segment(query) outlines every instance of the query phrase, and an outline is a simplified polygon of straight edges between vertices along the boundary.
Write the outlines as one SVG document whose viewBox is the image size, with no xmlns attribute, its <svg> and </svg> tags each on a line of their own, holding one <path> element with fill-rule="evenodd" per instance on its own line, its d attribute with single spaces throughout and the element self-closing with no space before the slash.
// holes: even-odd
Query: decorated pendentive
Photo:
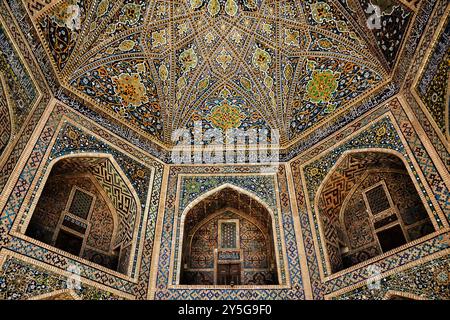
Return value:
<svg viewBox="0 0 450 320">
<path fill-rule="evenodd" d="M 363 65 L 359 65 L 353 62 L 337 59 L 310 58 L 304 62 L 304 72 L 297 82 L 294 95 L 292 109 L 293 110 L 291 122 L 291 135 L 301 132 L 309 128 L 329 115 L 340 109 L 381 81 L 382 75 Z"/>
<path fill-rule="evenodd" d="M 58 69 L 62 70 L 65 66 L 74 48 L 76 43 L 79 39 L 82 24 L 86 18 L 87 4 L 85 0 L 71 0 L 67 1 L 61 2 L 53 8 L 51 12 L 45 18 L 41 20 L 39 26 L 47 39 L 53 58 Z"/>
<path fill-rule="evenodd" d="M 149 72 L 150 67 L 145 61 L 136 59 L 137 60 L 124 60 L 111 63 L 105 66 L 101 66 L 87 72 L 70 83 L 98 103 L 107 106 L 115 115 L 142 129 L 152 135 L 161 137 L 163 126 L 161 114 L 161 109 L 154 81 Z"/>
</svg>

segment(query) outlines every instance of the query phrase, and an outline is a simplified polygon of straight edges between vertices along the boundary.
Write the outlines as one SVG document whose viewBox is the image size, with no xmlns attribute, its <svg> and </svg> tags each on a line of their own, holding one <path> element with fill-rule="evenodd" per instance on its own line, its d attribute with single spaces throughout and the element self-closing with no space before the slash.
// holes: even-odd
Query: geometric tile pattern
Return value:
<svg viewBox="0 0 450 320">
<path fill-rule="evenodd" d="M 93 167 L 91 171 L 93 175 L 103 188 L 114 205 L 119 216 L 119 230 L 122 230 L 122 234 L 118 234 L 114 245 L 123 242 L 124 247 L 130 242 L 133 236 L 133 228 L 135 224 L 137 206 L 129 189 L 110 161 L 105 161 Z"/>
<path fill-rule="evenodd" d="M 356 132 L 368 123 L 372 123 L 384 113 L 390 111 L 395 117 L 400 129 L 401 135 L 405 136 L 414 158 L 423 171 L 427 185 L 432 190 L 437 204 L 442 211 L 447 214 L 447 221 L 450 221 L 450 198 L 450 194 L 434 164 L 398 101 L 395 100 L 379 107 L 373 113 L 361 119 L 338 134 L 331 137 L 322 144 L 298 157 L 291 165 L 299 208 L 300 220 L 308 264 L 314 299 L 322 299 L 326 295 L 363 281 L 368 277 L 367 270 L 363 268 L 357 269 L 352 268 L 342 274 L 327 280 L 322 279 L 319 271 L 318 264 L 323 262 L 322 253 L 317 257 L 311 228 L 315 228 L 315 233 L 319 234 L 317 224 L 309 220 L 305 199 L 306 195 L 313 198 L 315 194 L 313 190 L 320 185 L 314 181 L 323 179 L 321 172 L 327 172 L 330 163 L 319 159 L 317 164 L 306 166 L 304 172 L 315 167 L 319 169 L 318 174 L 313 176 L 306 174 L 306 183 L 309 187 L 305 191 L 301 185 L 300 170 L 300 165 L 313 158 L 347 137 L 352 135 L 357 138 Z M 378 264 L 383 271 L 392 270 L 407 263 L 419 263 L 422 258 L 448 247 L 442 244 L 442 238 L 436 237 L 419 245 L 413 246 L 407 251 L 392 255 Z M 397 137 L 390 141 L 392 148 L 401 152 L 404 148 L 400 142 L 399 133 L 393 133 Z M 435 222 L 442 227 L 443 223 L 432 203 L 429 199 L 428 204 L 434 215 Z M 342 147 L 335 147 L 329 154 L 328 159 L 336 159 L 336 154 L 342 152 Z M 348 148 L 353 149 L 364 146 L 358 143 L 347 143 Z M 371 141 L 376 141 L 376 130 L 371 135 Z M 424 186 L 420 185 L 420 192 L 425 193 Z M 371 131 L 367 131 L 358 138 L 363 142 L 360 138 Z M 377 129 L 376 123 L 371 129 Z M 411 161 L 406 157 L 407 163 Z M 323 270 L 327 269 L 322 265 Z M 384 143 L 389 142 L 385 139 Z M 396 132 L 397 130 L 391 127 Z"/>
<path fill-rule="evenodd" d="M 287 187 L 287 180 L 285 168 L 281 165 L 276 175 L 280 192 L 278 196 L 271 194 L 279 199 L 281 206 L 279 210 L 275 204 L 276 198 L 272 199 L 264 198 L 254 191 L 254 184 L 258 184 L 262 190 L 271 188 L 273 191 L 275 180 L 273 175 L 261 176 L 258 169 L 252 166 L 226 166 L 212 167 L 206 166 L 200 167 L 196 166 L 186 167 L 171 167 L 169 177 L 167 191 L 162 234 L 159 240 L 160 246 L 158 268 L 156 283 L 155 299 L 304 299 L 302 280 L 298 250 Z M 229 184 L 243 189 L 257 196 L 270 207 L 274 214 L 276 228 L 274 232 L 275 242 L 281 251 L 281 243 L 285 243 L 286 256 L 281 252 L 275 254 L 281 259 L 280 264 L 281 284 L 287 284 L 289 288 L 277 287 L 269 289 L 262 288 L 242 289 L 231 289 L 211 290 L 173 287 L 176 283 L 175 275 L 177 274 L 177 256 L 181 254 L 181 247 L 177 244 L 180 240 L 180 218 L 184 207 L 183 203 L 189 203 L 209 190 L 213 190 L 225 184 Z M 202 190 L 194 188 L 195 196 L 191 197 L 187 190 L 192 190 L 189 184 L 198 179 L 204 185 L 209 186 Z M 175 201 L 177 193 L 181 195 L 177 206 Z M 177 190 L 178 180 L 181 179 L 181 191 Z M 211 172 L 212 169 L 214 173 L 206 177 L 202 173 Z M 187 173 L 190 175 L 185 177 L 179 175 Z M 191 201 L 185 201 L 186 195 Z M 284 238 L 279 237 L 284 233 Z"/>
<path fill-rule="evenodd" d="M 11 115 L 14 126 L 14 134 L 19 131 L 32 108 L 38 97 L 39 93 L 33 80 L 23 61 L 18 54 L 5 29 L 2 23 L 0 23 L 0 76 L 3 81 L 2 88 L 12 111 Z"/>
<path fill-rule="evenodd" d="M 0 6 L 2 14 L 0 46 L 8 65 L 10 62 L 13 67 L 2 67 L 0 73 L 9 78 L 2 85 L 2 96 L 7 95 L 11 96 L 10 90 L 16 91 L 15 95 L 23 96 L 19 101 L 20 105 L 10 105 L 12 112 L 9 117 L 8 121 L 15 120 L 9 125 L 11 131 L 10 136 L 15 142 L 14 147 L 10 149 L 8 157 L 4 159 L 0 162 L 0 190 L 3 189 L 13 170 L 19 157 L 22 152 L 50 99 L 50 94 L 48 89 L 45 85 L 46 82 L 42 75 L 39 71 L 39 67 L 36 63 L 33 57 L 37 51 L 31 52 L 29 47 L 17 28 L 14 28 L 15 21 L 8 15 L 9 11 L 5 6 L 5 2 L 1 2 Z M 3 109 L 8 100 L 4 99 L 2 107 Z M 19 51 L 22 57 L 17 56 Z M 18 134 L 21 129 L 23 130 Z"/>
<path fill-rule="evenodd" d="M 303 138 L 296 143 L 300 145 L 294 150 L 286 150 L 286 156 L 282 150 L 284 159 L 290 159 L 304 149 L 316 143 L 328 134 L 347 124 L 354 119 L 395 94 L 399 90 L 398 83 L 405 79 L 407 71 L 418 67 L 420 63 L 411 63 L 420 40 L 422 33 L 429 38 L 434 32 L 424 33 L 427 25 L 434 27 L 439 19 L 432 19 L 431 15 L 435 6 L 439 9 L 433 14 L 441 15 L 446 4 L 446 0 L 423 0 L 421 1 L 401 1 L 407 6 L 400 5 L 401 10 L 407 10 L 406 7 L 417 10 L 417 17 L 409 33 L 415 35 L 408 38 L 404 48 L 398 56 L 399 63 L 394 74 L 394 83 L 378 93 L 368 100 L 338 116 L 339 120 L 324 124 L 322 129 L 309 135 L 307 140 Z M 161 159 L 167 159 L 167 155 L 160 146 L 144 139 L 129 130 L 111 122 L 107 115 L 96 112 L 81 105 L 80 100 L 65 89 L 57 90 L 55 76 L 49 63 L 48 59 L 39 59 L 38 63 L 45 74 L 50 85 L 58 97 L 68 104 L 92 119 L 113 131 L 120 136 L 134 139 L 135 143 Z M 29 44 L 42 58 L 45 54 L 32 23 L 21 2 L 16 0 L 7 0 L 6 3 L 14 10 L 10 11 L 16 16 L 21 29 L 28 32 Z M 385 24 L 396 24 L 395 19 L 390 19 L 395 13 L 391 12 L 392 3 L 385 4 L 377 1 L 371 1 L 383 8 L 383 25 L 388 29 L 393 29 Z M 361 12 L 363 17 L 365 12 L 360 10 L 365 6 L 365 1 L 360 1 L 359 8 L 343 5 L 339 7 L 349 20 L 356 19 Z M 369 48 L 375 41 L 373 36 L 364 30 L 361 34 L 368 40 Z M 366 18 L 361 21 L 352 21 L 355 27 L 365 28 Z M 107 7 L 116 13 L 121 3 L 116 3 L 116 7 Z M 437 140 L 436 148 L 441 152 L 443 144 Z M 102 21 L 108 18 L 104 14 L 100 19 L 104 26 L 108 21 Z M 376 56 L 379 49 L 372 47 L 372 51 Z M 419 117 L 419 121 L 426 122 L 426 117 Z M 446 162 L 450 161 L 449 157 L 442 154 Z M 421 58 L 423 51 L 418 51 L 417 57 Z M 431 41 L 424 41 L 421 46 L 425 46 Z M 379 60 L 383 59 L 378 53 Z M 291 16 L 291 20 L 295 19 L 295 16 Z M 432 136 L 433 130 L 428 133 Z M 415 104 L 411 100 L 409 104 Z M 8 12 L 6 8 L 3 12 Z M 388 45 L 386 49 L 392 47 Z M 327 25 L 323 22 L 322 26 Z"/>
<path fill-rule="evenodd" d="M 350 300 L 348 299 L 357 300 L 365 299 L 374 300 L 384 300 L 389 291 L 413 294 L 429 300 L 446 300 L 450 299 L 450 271 L 449 267 L 450 263 L 450 255 L 447 253 L 446 255 L 405 270 L 386 277 L 381 280 L 380 288 L 375 290 L 369 290 L 366 285 L 338 296 L 332 297 L 335 299 Z"/>
<path fill-rule="evenodd" d="M 14 257 L 8 257 L 2 267 L 0 274 L 0 300 L 24 300 L 47 293 L 67 288 L 67 277 L 55 274 L 45 269 L 28 262 L 23 261 Z M 75 292 L 83 299 L 92 300 L 113 300 L 122 299 L 113 294 L 101 290 L 89 285 L 81 284 L 81 288 Z"/>
<path fill-rule="evenodd" d="M 359 0 L 360 8 L 365 11 L 365 16 L 368 20 L 372 19 L 374 12 L 366 9 L 372 4 L 379 6 L 381 15 L 380 20 L 381 28 L 373 28 L 372 32 L 379 49 L 382 53 L 388 66 L 393 69 L 398 54 L 402 44 L 403 36 L 406 32 L 413 14 L 410 9 L 401 3 L 395 3 L 394 1 L 366 0 Z"/>
<path fill-rule="evenodd" d="M 416 87 L 419 95 L 426 107 L 432 118 L 445 137 L 448 137 L 449 133 L 449 115 L 448 111 L 449 107 L 447 99 L 449 94 L 448 89 L 449 75 L 448 71 L 449 67 L 450 51 L 450 41 L 448 40 L 450 36 L 450 17 L 449 15 L 436 43 L 433 51 L 428 60 L 423 74 Z"/>
<path fill-rule="evenodd" d="M 0 84 L 0 129 L 0 156 L 10 140 L 11 134 L 12 125 L 11 121 L 10 114 L 6 98 L 5 91 L 1 83 Z"/>
<path fill-rule="evenodd" d="M 91 108 L 102 113 L 112 113 L 120 122 L 141 132 L 147 137 L 170 146 L 172 130 L 184 127 L 195 118 L 208 122 L 207 118 L 201 119 L 202 111 L 211 101 L 217 99 L 221 90 L 226 88 L 234 101 L 244 101 L 255 110 L 243 121 L 246 127 L 260 126 L 265 122 L 268 127 L 279 129 L 283 143 L 287 142 L 378 88 L 387 77 L 389 71 L 381 66 L 387 61 L 393 66 L 406 34 L 412 12 L 407 6 L 395 6 L 394 10 L 383 10 L 383 29 L 371 36 L 366 25 L 352 18 L 355 12 L 350 12 L 337 1 L 324 2 L 315 0 L 304 1 L 300 5 L 293 0 L 284 0 L 279 2 L 259 1 L 249 10 L 246 2 L 229 1 L 227 6 L 218 5 L 216 10 L 206 5 L 199 6 L 184 0 L 176 0 L 168 3 L 157 1 L 128 0 L 117 2 L 94 0 L 68 0 L 56 3 L 32 18 L 58 77 L 72 93 L 83 98 Z M 351 8 L 363 16 L 367 5 L 364 1 Z M 77 15 L 67 14 L 68 8 Z M 399 22 L 401 27 L 393 30 Z"/>
<path fill-rule="evenodd" d="M 413 37 L 410 42 L 415 42 L 414 46 L 418 47 L 416 51 L 410 49 L 409 56 L 401 61 L 402 71 L 401 78 L 405 78 L 403 86 L 404 88 L 403 94 L 408 104 L 411 108 L 418 122 L 426 134 L 427 138 L 431 143 L 430 144 L 435 150 L 446 166 L 450 167 L 450 154 L 448 148 L 448 143 L 436 131 L 435 126 L 430 122 L 435 122 L 424 111 L 417 101 L 417 96 L 413 95 L 412 90 L 418 90 L 419 84 L 415 82 L 418 75 L 424 79 L 430 79 L 433 77 L 421 73 L 428 69 L 423 70 L 420 68 L 427 66 L 429 57 L 428 50 L 431 42 L 432 44 L 435 36 L 443 31 L 441 24 L 443 18 L 448 12 L 448 1 L 443 0 L 431 1 L 422 1 L 423 5 L 420 8 L 419 13 L 422 18 L 417 21 L 419 31 L 424 29 L 424 33 L 422 37 Z M 428 70 L 435 71 L 434 67 Z M 420 39 L 420 46 L 417 45 Z M 413 43 L 408 43 L 409 47 Z M 437 64 L 429 64 L 431 66 Z"/>
<path fill-rule="evenodd" d="M 138 236 L 137 241 L 142 244 L 141 249 L 137 246 L 131 270 L 131 276 L 137 278 L 134 280 L 121 278 L 91 266 L 86 262 L 81 265 L 81 277 L 99 282 L 133 296 L 142 288 L 148 289 L 148 273 L 146 278 L 144 273 L 150 269 L 151 256 L 162 174 L 162 165 L 158 162 L 141 153 L 136 149 L 125 144 L 116 137 L 100 129 L 91 122 L 84 119 L 61 106 L 56 106 L 35 145 L 16 184 L 0 217 L 2 225 L 2 235 L 7 235 L 22 204 L 26 193 L 30 192 L 30 187 L 35 177 L 42 160 L 46 159 L 44 155 L 57 126 L 61 123 L 62 115 L 68 116 L 78 123 L 77 128 L 65 123 L 59 132 L 59 136 L 49 159 L 56 158 L 62 155 L 77 152 L 91 152 L 90 146 L 99 152 L 112 154 L 114 158 L 130 180 L 137 193 L 142 204 L 141 213 L 147 212 L 148 218 L 145 223 L 141 217 L 137 230 Z M 21 239 L 14 236 L 7 236 L 3 242 L 13 251 L 36 259 L 61 270 L 65 270 L 71 264 L 80 265 L 71 259 L 47 249 L 36 243 Z M 82 142 L 78 147 L 67 142 L 74 140 L 66 139 L 70 136 L 75 137 L 68 132 L 76 131 Z M 111 148 L 111 145 L 120 145 L 125 148 L 126 152 L 134 157 L 141 159 L 145 165 L 136 162 L 124 153 L 115 148 Z M 80 129 L 84 125 L 96 135 L 108 140 L 98 140 Z M 151 168 L 157 169 L 155 177 L 151 181 L 152 173 Z M 143 249 L 146 254 L 138 254 Z M 145 173 L 136 175 L 139 170 Z M 147 202 L 148 197 L 151 197 L 151 201 Z M 67 141 L 60 144 L 58 141 Z M 146 194 L 151 190 L 151 195 Z M 28 201 L 33 202 L 33 197 Z M 145 206 L 148 202 L 150 207 Z M 23 223 L 23 218 L 19 223 Z"/>
</svg>

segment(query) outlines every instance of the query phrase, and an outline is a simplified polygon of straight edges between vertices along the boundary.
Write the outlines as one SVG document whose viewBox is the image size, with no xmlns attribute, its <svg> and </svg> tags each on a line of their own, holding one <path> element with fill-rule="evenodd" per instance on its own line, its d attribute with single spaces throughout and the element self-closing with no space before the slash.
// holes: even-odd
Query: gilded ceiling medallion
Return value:
<svg viewBox="0 0 450 320">
<path fill-rule="evenodd" d="M 208 119 L 212 123 L 214 127 L 219 128 L 224 131 L 231 129 L 237 128 L 241 125 L 241 121 L 246 118 L 245 117 L 237 106 L 230 104 L 228 100 L 224 100 L 217 106 L 213 109 Z"/>
</svg>

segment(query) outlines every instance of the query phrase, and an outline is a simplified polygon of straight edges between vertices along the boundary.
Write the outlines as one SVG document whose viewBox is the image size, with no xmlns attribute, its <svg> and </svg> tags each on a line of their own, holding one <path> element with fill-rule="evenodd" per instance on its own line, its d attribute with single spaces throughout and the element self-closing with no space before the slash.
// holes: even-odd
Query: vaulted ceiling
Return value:
<svg viewBox="0 0 450 320">
<path fill-rule="evenodd" d="M 196 121 L 202 121 L 204 128 L 279 129 L 283 145 L 300 138 L 305 133 L 383 87 L 389 82 L 400 49 L 413 13 L 409 7 L 393 0 L 337 0 L 329 1 L 307 0 L 163 0 L 53 0 L 51 8 L 34 17 L 36 26 L 45 45 L 61 84 L 67 89 L 84 99 L 89 106 L 107 113 L 155 141 L 170 147 L 172 132 L 178 128 L 192 127 Z M 366 23 L 374 14 L 366 11 L 371 2 L 382 9 L 382 23 L 379 29 L 370 30 Z"/>
</svg>

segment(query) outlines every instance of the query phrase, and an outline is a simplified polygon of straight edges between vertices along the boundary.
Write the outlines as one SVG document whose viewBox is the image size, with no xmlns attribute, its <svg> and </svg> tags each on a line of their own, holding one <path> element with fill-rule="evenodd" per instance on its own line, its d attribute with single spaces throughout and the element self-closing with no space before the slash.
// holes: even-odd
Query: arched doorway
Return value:
<svg viewBox="0 0 450 320">
<path fill-rule="evenodd" d="M 139 208 L 138 204 L 122 174 L 109 157 L 82 157 L 74 155 L 57 161 L 52 167 L 38 200 L 25 233 L 28 236 L 71 254 L 124 274 L 128 274 L 130 259 L 133 249 L 134 237 L 133 233 Z"/>
<path fill-rule="evenodd" d="M 396 155 L 389 152 L 354 152 L 343 155 L 328 175 L 317 195 L 315 205 L 320 217 L 322 235 L 328 259 L 327 263 L 332 273 L 342 270 L 397 248 L 409 242 L 413 241 L 433 232 L 434 228 L 424 205 L 418 193 L 415 185 L 403 161 Z"/>
<path fill-rule="evenodd" d="M 210 195 L 191 208 L 185 215 L 182 251 L 182 263 L 180 284 L 196 285 L 278 285 L 277 267 L 271 215 L 265 206 L 253 198 L 230 187 L 226 187 Z"/>
</svg>

